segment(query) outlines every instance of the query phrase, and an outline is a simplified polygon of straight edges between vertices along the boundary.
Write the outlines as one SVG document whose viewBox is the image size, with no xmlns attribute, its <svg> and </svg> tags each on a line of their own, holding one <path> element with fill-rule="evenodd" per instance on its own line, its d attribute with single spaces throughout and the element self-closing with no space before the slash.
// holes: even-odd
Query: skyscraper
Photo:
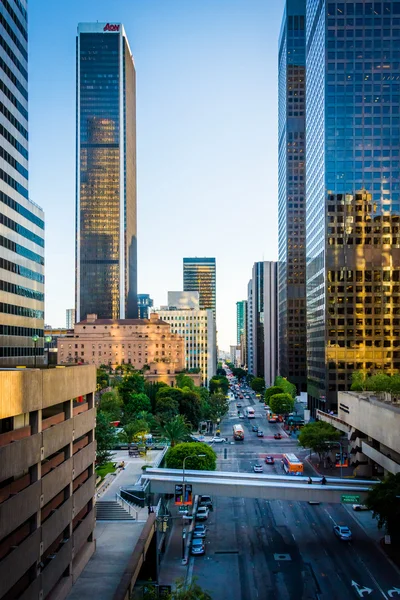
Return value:
<svg viewBox="0 0 400 600">
<path fill-rule="evenodd" d="M 66 309 L 66 328 L 69 329 L 73 329 L 75 325 L 76 319 L 76 314 L 75 309 Z"/>
<path fill-rule="evenodd" d="M 43 364 L 44 298 L 44 214 L 41 208 L 29 200 L 28 185 L 28 67 L 27 0 L 9 0 L 0 4 L 0 199 L 0 366 Z"/>
<path fill-rule="evenodd" d="M 246 359 L 248 372 L 251 374 L 254 374 L 254 359 L 253 336 L 253 283 L 251 278 L 248 283 L 247 290 L 248 294 L 247 295 L 247 355 Z"/>
<path fill-rule="evenodd" d="M 103 23 L 84 23 L 78 25 L 77 48 L 77 143 L 76 224 L 76 322 L 85 319 L 87 314 L 96 313 L 99 318 L 123 319 L 137 317 L 137 243 L 136 210 L 136 98 L 134 62 L 123 26 L 119 24 Z"/>
<path fill-rule="evenodd" d="M 214 319 L 216 315 L 216 262 L 215 258 L 196 258 L 183 258 L 183 283 L 184 291 L 198 291 L 200 295 L 200 309 L 213 309 Z"/>
<path fill-rule="evenodd" d="M 242 336 L 245 330 L 245 326 L 246 308 L 247 301 L 243 300 L 236 303 L 236 315 L 237 337 L 237 345 L 240 345 Z"/>
<path fill-rule="evenodd" d="M 298 391 L 306 391 L 306 269 L 305 218 L 306 205 L 305 198 L 305 10 L 306 0 L 286 0 L 279 43 L 279 117 L 278 121 L 279 159 L 279 262 L 278 266 L 279 320 L 279 372 L 297 386 Z"/>
<path fill-rule="evenodd" d="M 307 314 L 308 394 L 311 409 L 336 407 L 338 391 L 349 389 L 354 370 L 392 374 L 400 370 L 400 261 L 399 114 L 400 2 L 359 2 L 347 1 L 332 3 L 307 0 L 306 72 L 307 157 L 306 174 L 307 202 Z"/>
<path fill-rule="evenodd" d="M 151 299 L 149 294 L 138 294 L 137 296 L 138 308 L 138 318 L 143 319 L 149 319 L 150 308 L 153 307 L 153 300 Z"/>
</svg>

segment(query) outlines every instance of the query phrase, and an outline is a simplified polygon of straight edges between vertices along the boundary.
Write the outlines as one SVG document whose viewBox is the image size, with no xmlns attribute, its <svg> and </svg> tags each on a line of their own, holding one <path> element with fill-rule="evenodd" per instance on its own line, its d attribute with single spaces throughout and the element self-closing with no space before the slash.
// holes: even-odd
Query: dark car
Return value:
<svg viewBox="0 0 400 600">
<path fill-rule="evenodd" d="M 211 497 L 207 495 L 203 495 L 200 497 L 199 506 L 201 507 L 205 506 L 205 507 L 209 508 L 209 510 L 213 511 L 213 503 Z"/>
<path fill-rule="evenodd" d="M 205 552 L 205 544 L 203 539 L 201 538 L 194 538 L 192 539 L 191 548 L 191 554 L 194 555 L 203 555 Z"/>
<path fill-rule="evenodd" d="M 257 425 L 253 425 L 252 427 L 252 431 L 254 432 L 258 432 L 258 427 Z"/>
<path fill-rule="evenodd" d="M 275 461 L 274 457 L 272 456 L 266 456 L 265 461 L 266 464 L 271 464 L 273 465 Z"/>
<path fill-rule="evenodd" d="M 282 435 L 280 433 L 276 433 L 275 435 L 274 433 L 274 439 L 280 440 L 281 438 L 282 440 Z"/>
<path fill-rule="evenodd" d="M 258 430 L 257 433 L 257 437 L 264 437 L 264 434 L 262 430 Z"/>
</svg>

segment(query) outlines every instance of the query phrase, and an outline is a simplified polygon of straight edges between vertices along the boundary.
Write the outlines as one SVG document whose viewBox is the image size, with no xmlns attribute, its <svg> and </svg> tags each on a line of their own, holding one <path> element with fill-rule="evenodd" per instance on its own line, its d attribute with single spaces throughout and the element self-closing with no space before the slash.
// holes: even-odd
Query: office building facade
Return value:
<svg viewBox="0 0 400 600">
<path fill-rule="evenodd" d="M 323 2 L 308 0 L 306 19 L 306 68 L 307 74 L 306 109 L 307 268 L 307 332 L 308 396 L 311 410 L 337 407 L 337 393 L 349 389 L 353 371 L 396 373 L 400 371 L 400 267 L 399 112 L 400 4 L 396 2 Z"/>
<path fill-rule="evenodd" d="M 150 297 L 149 294 L 138 294 L 137 298 L 138 300 L 138 318 L 141 319 L 147 319 L 149 318 L 150 308 L 153 307 L 153 301 Z"/>
<path fill-rule="evenodd" d="M 247 355 L 246 357 L 248 373 L 250 374 L 254 374 L 254 359 L 253 336 L 253 283 L 251 279 L 248 283 L 247 292 L 248 297 L 247 302 Z"/>
<path fill-rule="evenodd" d="M 96 413 L 94 398 L 96 387 L 96 370 L 91 365 L 60 369 L 4 369 L 0 371 L 0 485 L 0 598 L 39 600 L 46 598 L 65 598 L 95 549 L 93 532 L 95 524 L 94 500 L 96 476 L 94 467 L 96 454 L 95 427 Z"/>
<path fill-rule="evenodd" d="M 77 130 L 76 235 L 76 318 L 77 322 L 86 318 L 88 313 L 95 313 L 101 318 L 121 319 L 137 317 L 137 241 L 136 196 L 136 109 L 135 66 L 124 29 L 121 24 L 99 23 L 84 23 L 78 25 L 77 46 Z"/>
<path fill-rule="evenodd" d="M 252 274 L 252 321 L 253 367 L 254 369 L 252 373 L 257 377 L 261 377 L 265 379 L 267 387 L 272 385 L 277 374 L 278 366 L 278 331 L 277 308 L 277 263 L 270 261 L 262 261 L 254 263 Z"/>
<path fill-rule="evenodd" d="M 246 305 L 247 301 L 243 300 L 236 303 L 236 323 L 237 341 L 237 345 L 240 345 L 242 335 L 244 334 L 245 328 Z"/>
<path fill-rule="evenodd" d="M 184 291 L 198 291 L 200 296 L 200 309 L 211 309 L 215 319 L 216 313 L 216 262 L 215 258 L 196 258 L 183 258 L 183 287 Z"/>
<path fill-rule="evenodd" d="M 306 210 L 305 187 L 305 24 L 306 0 L 286 0 L 279 43 L 279 54 L 278 145 L 279 158 L 278 167 L 279 227 L 278 237 L 279 253 L 278 276 L 279 352 L 279 373 L 297 386 L 298 391 L 306 391 L 307 378 L 306 371 L 306 271 L 305 214 Z"/>
<path fill-rule="evenodd" d="M 76 313 L 75 309 L 66 309 L 66 329 L 73 329 L 75 325 L 76 319 L 75 317 Z"/>
<path fill-rule="evenodd" d="M 29 200 L 28 183 L 28 51 L 27 0 L 10 0 L 0 4 L 0 214 L 0 367 L 18 365 L 25 366 L 43 364 L 44 295 L 44 214 L 41 208 Z"/>
</svg>

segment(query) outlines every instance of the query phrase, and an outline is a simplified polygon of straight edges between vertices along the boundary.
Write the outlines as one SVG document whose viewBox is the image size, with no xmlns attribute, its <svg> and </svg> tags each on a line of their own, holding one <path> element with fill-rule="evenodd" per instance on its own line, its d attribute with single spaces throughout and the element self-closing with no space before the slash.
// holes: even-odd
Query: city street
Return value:
<svg viewBox="0 0 400 600">
<path fill-rule="evenodd" d="M 400 575 L 379 549 L 375 541 L 368 537 L 356 518 L 344 506 L 327 504 L 313 505 L 307 503 L 214 497 L 214 509 L 207 522 L 206 555 L 190 558 L 189 573 L 196 577 L 200 585 L 211 591 L 214 600 L 239 600 L 245 598 L 250 600 L 271 598 L 304 600 L 309 599 L 344 599 L 353 597 L 384 598 L 400 597 Z M 253 403 L 257 417 L 249 421 L 237 417 L 236 402 L 231 402 L 231 409 L 221 426 L 221 435 L 228 439 L 227 443 L 214 445 L 218 458 L 217 469 L 250 472 L 258 458 L 263 465 L 265 473 L 283 474 L 280 458 L 283 452 L 295 452 L 301 457 L 305 451 L 297 452 L 297 441 L 286 436 L 279 424 L 269 424 L 265 417 L 262 402 L 241 400 L 242 408 Z M 334 524 L 349 526 L 353 534 L 353 542 L 340 541 L 333 533 Z M 244 442 L 233 442 L 232 425 L 240 422 L 244 425 L 245 435 Z M 260 439 L 250 428 L 256 423 L 263 430 L 265 437 Z M 275 465 L 265 465 L 266 454 L 275 456 Z M 282 432 L 283 440 L 274 440 L 273 436 L 276 431 Z M 305 462 L 305 474 L 315 474 Z"/>
</svg>

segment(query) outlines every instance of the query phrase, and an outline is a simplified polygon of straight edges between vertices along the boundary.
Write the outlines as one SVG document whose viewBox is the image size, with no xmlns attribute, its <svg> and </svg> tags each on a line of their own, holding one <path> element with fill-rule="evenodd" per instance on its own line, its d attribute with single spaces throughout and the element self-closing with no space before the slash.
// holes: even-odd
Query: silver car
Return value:
<svg viewBox="0 0 400 600">
<path fill-rule="evenodd" d="M 336 525 L 333 529 L 336 536 L 340 539 L 344 541 L 351 541 L 352 539 L 352 534 L 350 529 L 346 526 L 340 526 Z"/>
</svg>

